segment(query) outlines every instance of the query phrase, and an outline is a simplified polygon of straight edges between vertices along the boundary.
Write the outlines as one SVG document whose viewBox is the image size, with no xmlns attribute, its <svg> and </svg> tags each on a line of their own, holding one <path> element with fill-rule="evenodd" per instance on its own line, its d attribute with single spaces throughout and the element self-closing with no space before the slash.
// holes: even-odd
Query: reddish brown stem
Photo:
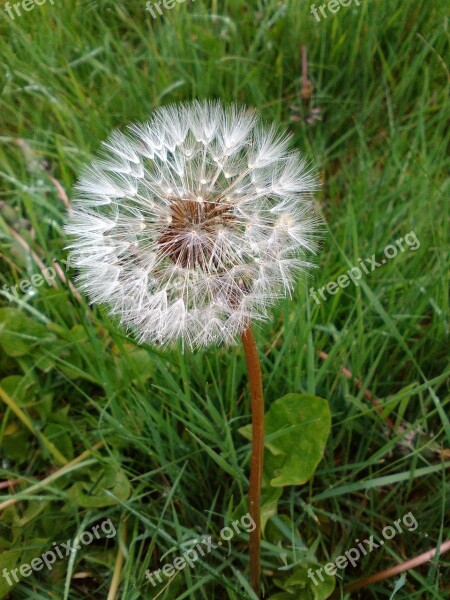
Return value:
<svg viewBox="0 0 450 600">
<path fill-rule="evenodd" d="M 256 345 L 251 326 L 241 335 L 247 363 L 251 401 L 252 421 L 252 447 L 249 498 L 249 512 L 256 525 L 255 529 L 250 534 L 249 548 L 250 558 L 250 583 L 258 598 L 260 593 L 260 539 L 261 535 L 260 522 L 260 506 L 264 448 L 264 404 L 261 369 Z"/>
<path fill-rule="evenodd" d="M 435 556 L 436 552 L 443 554 L 450 551 L 450 540 L 446 540 L 439 548 L 435 548 L 395 566 L 389 568 L 382 571 L 349 584 L 345 587 L 345 591 L 348 592 L 354 591 L 396 575 L 416 567 L 429 561 Z"/>
</svg>

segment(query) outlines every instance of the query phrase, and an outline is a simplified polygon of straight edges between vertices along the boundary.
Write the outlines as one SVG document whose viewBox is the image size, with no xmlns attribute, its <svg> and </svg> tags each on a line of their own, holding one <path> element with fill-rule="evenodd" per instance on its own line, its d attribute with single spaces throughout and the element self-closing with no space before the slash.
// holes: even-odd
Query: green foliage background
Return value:
<svg viewBox="0 0 450 600">
<path fill-rule="evenodd" d="M 225 524 L 245 511 L 250 443 L 238 431 L 250 422 L 242 349 L 217 349 L 191 354 L 138 346 L 114 326 L 103 307 L 92 307 L 61 279 L 13 295 L 9 289 L 56 261 L 64 269 L 64 189 L 69 196 L 78 171 L 113 127 L 144 119 L 160 104 L 198 97 L 215 97 L 259 107 L 264 117 L 290 127 L 294 143 L 319 167 L 323 186 L 316 200 L 329 226 L 314 278 L 300 281 L 296 295 L 275 309 L 273 322 L 257 330 L 268 407 L 285 393 L 305 393 L 329 399 L 333 423 L 321 464 L 309 483 L 283 488 L 276 515 L 268 519 L 263 546 L 264 585 L 268 596 L 276 594 L 299 565 L 324 564 L 411 510 L 420 525 L 415 532 L 404 532 L 336 577 L 336 598 L 347 598 L 342 585 L 424 552 L 449 537 L 449 490 L 446 474 L 450 465 L 446 341 L 448 322 L 446 219 L 448 211 L 448 19 L 444 0 L 364 0 L 316 22 L 306 1 L 294 0 L 185 0 L 154 21 L 142 1 L 54 0 L 12 19 L 0 8 L 0 450 L 2 483 L 0 501 L 16 498 L 0 515 L 0 571 L 26 561 L 110 517 L 119 535 L 84 546 L 76 555 L 9 588 L 0 573 L 0 596 L 20 599 L 107 598 L 117 557 L 123 555 L 119 599 L 231 599 L 248 596 L 246 536 L 238 536 L 196 570 L 184 569 L 165 589 L 150 587 L 144 574 L 179 555 L 179 545 L 204 535 L 216 535 Z M 442 599 L 449 597 L 449 555 L 407 573 L 403 588 L 393 578 L 352 594 L 351 598 Z M 386 245 L 412 231 L 420 238 L 420 249 L 407 251 L 317 306 L 307 289 L 320 288 L 344 273 L 361 258 L 380 256 Z M 305 45 L 313 96 L 307 103 L 301 100 L 301 45 Z M 279 598 L 314 598 L 312 590 L 297 583 Z M 380 400 L 382 413 L 371 404 L 370 394 Z"/>
</svg>

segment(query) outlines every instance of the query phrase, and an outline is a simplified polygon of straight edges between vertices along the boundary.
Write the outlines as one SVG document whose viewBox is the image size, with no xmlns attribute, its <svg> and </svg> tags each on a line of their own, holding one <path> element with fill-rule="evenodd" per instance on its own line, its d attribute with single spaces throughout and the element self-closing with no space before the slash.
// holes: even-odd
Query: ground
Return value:
<svg viewBox="0 0 450 600">
<path fill-rule="evenodd" d="M 324 397 L 332 414 L 331 432 L 315 474 L 306 484 L 284 486 L 276 514 L 268 522 L 263 543 L 263 585 L 268 599 L 313 598 L 310 578 L 290 588 L 285 579 L 310 562 L 322 567 L 372 536 L 383 544 L 337 572 L 335 598 L 444 600 L 449 594 L 449 554 L 348 595 L 344 586 L 432 549 L 448 538 L 450 437 L 446 336 L 448 332 L 446 223 L 448 188 L 448 21 L 443 0 L 370 0 L 317 4 L 318 20 L 308 0 L 195 0 L 146 6 L 144 1 L 28 0 L 0 7 L 0 349 L 0 441 L 1 447 L 0 598 L 250 599 L 245 531 L 195 565 L 154 586 L 146 577 L 202 539 L 212 536 L 246 512 L 250 445 L 240 429 L 250 422 L 244 354 L 240 346 L 191 353 L 140 346 L 108 317 L 106 307 L 90 305 L 76 289 L 76 274 L 66 263 L 68 242 L 62 228 L 79 171 L 112 128 L 147 119 L 155 107 L 174 101 L 212 97 L 257 107 L 266 121 L 275 121 L 292 132 L 292 142 L 319 172 L 322 185 L 315 201 L 327 224 L 315 272 L 302 278 L 294 294 L 273 311 L 271 321 L 255 330 L 263 368 L 266 409 L 289 392 Z M 58 546 L 62 555 L 46 568 L 23 570 L 16 583 L 11 571 Z"/>
</svg>

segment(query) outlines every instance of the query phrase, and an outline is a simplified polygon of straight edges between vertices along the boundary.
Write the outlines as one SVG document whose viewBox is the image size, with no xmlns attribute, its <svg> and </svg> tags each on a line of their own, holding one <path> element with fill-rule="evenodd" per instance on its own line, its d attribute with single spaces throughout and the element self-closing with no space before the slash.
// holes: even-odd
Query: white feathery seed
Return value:
<svg viewBox="0 0 450 600">
<path fill-rule="evenodd" d="M 184 345 L 193 348 L 219 343 L 233 343 L 251 321 L 267 319 L 267 308 L 291 292 L 298 272 L 313 265 L 303 257 L 317 250 L 320 221 L 313 211 L 312 193 L 316 188 L 316 180 L 299 154 L 289 149 L 289 138 L 274 127 L 264 128 L 256 112 L 232 105 L 226 109 L 220 102 L 195 102 L 158 108 L 147 123 L 130 125 L 127 134 L 115 131 L 104 144 L 100 155 L 83 172 L 77 185 L 78 194 L 65 230 L 71 236 L 70 261 L 79 271 L 78 281 L 93 302 L 106 302 L 127 328 L 135 333 L 140 341 L 164 345 L 181 339 Z"/>
</svg>

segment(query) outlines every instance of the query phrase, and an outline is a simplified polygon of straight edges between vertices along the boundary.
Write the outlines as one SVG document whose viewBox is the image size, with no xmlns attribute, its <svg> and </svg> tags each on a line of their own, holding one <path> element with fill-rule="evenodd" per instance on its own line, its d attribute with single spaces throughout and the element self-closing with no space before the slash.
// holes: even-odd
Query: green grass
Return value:
<svg viewBox="0 0 450 600">
<path fill-rule="evenodd" d="M 179 545 L 194 537 L 213 535 L 245 509 L 250 446 L 238 429 L 250 421 L 243 350 L 217 348 L 194 354 L 140 347 L 116 327 L 103 307 L 92 307 L 62 282 L 13 296 L 4 291 L 66 256 L 62 227 L 66 210 L 54 180 L 70 195 L 79 169 L 112 128 L 145 118 L 160 104 L 198 97 L 214 97 L 260 107 L 264 118 L 289 126 L 295 144 L 318 166 L 323 184 L 317 200 L 329 227 L 313 278 L 301 281 L 294 299 L 283 302 L 274 312 L 272 322 L 258 329 L 267 406 L 288 392 L 308 392 L 328 398 L 334 421 L 324 457 L 309 484 L 286 488 L 263 541 L 264 584 L 268 597 L 276 592 L 275 578 L 309 555 L 324 564 L 402 516 L 411 510 L 419 524 L 417 531 L 400 534 L 340 574 L 336 598 L 347 598 L 341 584 L 375 573 L 428 550 L 450 536 L 448 477 L 450 437 L 446 336 L 448 332 L 447 253 L 448 143 L 448 21 L 443 0 L 362 0 L 317 23 L 310 13 L 310 3 L 299 0 L 226 0 L 215 2 L 185 0 L 154 21 L 141 1 L 54 0 L 10 20 L 0 8 L 0 179 L 0 432 L 2 480 L 16 480 L 17 502 L 0 513 L 0 568 L 13 559 L 25 562 L 110 517 L 119 535 L 95 543 L 16 584 L 9 598 L 107 598 L 119 546 L 123 555 L 119 599 L 234 599 L 249 596 L 246 538 L 240 535 L 193 570 L 185 569 L 164 590 L 150 586 L 144 575 L 180 554 Z M 386 245 L 414 230 L 421 247 L 403 253 L 319 305 L 309 297 L 308 288 L 319 289 L 358 263 L 356 258 L 380 257 Z M 409 572 L 395 599 L 443 600 L 449 596 L 449 554 Z M 301 101 L 301 44 L 306 46 L 314 95 L 308 106 Z M 379 600 L 391 598 L 397 577 L 368 587 L 350 597 Z M 66 474 L 27 490 L 90 448 L 93 452 Z M 291 116 L 306 116 L 316 106 L 323 118 L 312 125 Z M 381 416 L 364 394 L 368 390 L 379 399 L 384 412 Z M 0 573 L 0 598 L 9 589 Z M 12 497 L 12 489 L 2 488 L 2 501 Z M 342 375 L 343 366 L 352 371 L 352 379 Z M 385 424 L 387 415 L 395 424 L 394 431 Z"/>
</svg>

